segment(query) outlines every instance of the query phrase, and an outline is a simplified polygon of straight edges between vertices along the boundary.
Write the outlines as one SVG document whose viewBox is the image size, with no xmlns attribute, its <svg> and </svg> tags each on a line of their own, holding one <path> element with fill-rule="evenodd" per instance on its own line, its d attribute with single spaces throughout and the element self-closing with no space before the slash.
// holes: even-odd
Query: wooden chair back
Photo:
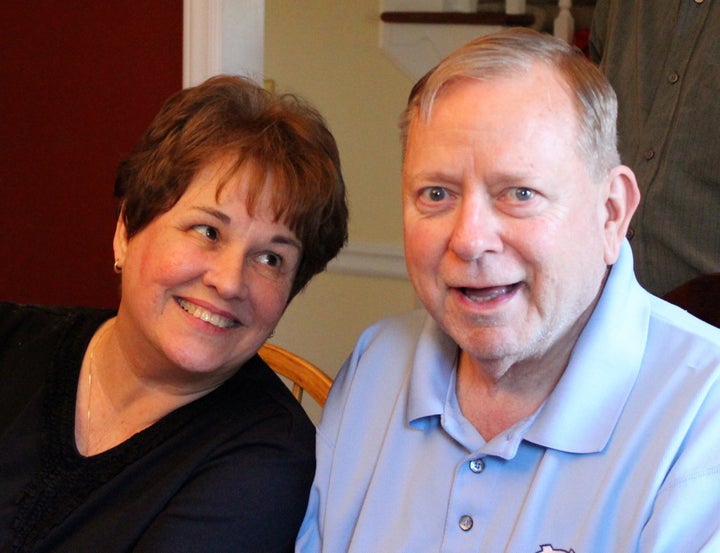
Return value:
<svg viewBox="0 0 720 553">
<path fill-rule="evenodd" d="M 315 365 L 295 354 L 274 344 L 265 343 L 258 352 L 262 358 L 275 372 L 291 381 L 292 385 L 292 394 L 301 402 L 305 391 L 322 407 L 325 403 L 333 380 Z"/>
</svg>

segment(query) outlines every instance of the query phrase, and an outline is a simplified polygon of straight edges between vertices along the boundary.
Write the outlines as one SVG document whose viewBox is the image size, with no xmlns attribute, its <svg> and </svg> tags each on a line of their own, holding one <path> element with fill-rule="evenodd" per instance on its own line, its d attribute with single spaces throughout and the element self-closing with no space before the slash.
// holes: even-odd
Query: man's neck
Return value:
<svg viewBox="0 0 720 553">
<path fill-rule="evenodd" d="M 463 414 L 480 433 L 487 442 L 515 424 L 533 414 L 543 403 L 552 392 L 567 366 L 568 356 L 546 359 L 541 363 L 511 363 L 506 360 L 498 361 L 480 361 L 473 358 L 465 352 L 461 352 L 458 366 L 457 387 L 458 401 Z"/>
</svg>

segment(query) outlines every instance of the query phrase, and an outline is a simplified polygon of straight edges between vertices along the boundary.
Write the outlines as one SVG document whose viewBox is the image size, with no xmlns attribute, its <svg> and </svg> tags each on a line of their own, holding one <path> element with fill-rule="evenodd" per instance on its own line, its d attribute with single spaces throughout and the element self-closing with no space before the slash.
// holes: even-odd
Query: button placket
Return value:
<svg viewBox="0 0 720 553">
<path fill-rule="evenodd" d="M 469 531 L 473 526 L 474 521 L 473 520 L 471 516 L 467 515 L 462 515 L 464 516 L 461 516 L 458 524 L 460 529 L 465 532 Z"/>
<path fill-rule="evenodd" d="M 472 472 L 477 474 L 482 473 L 485 469 L 485 463 L 482 458 L 480 458 L 469 461 L 469 467 Z"/>
</svg>

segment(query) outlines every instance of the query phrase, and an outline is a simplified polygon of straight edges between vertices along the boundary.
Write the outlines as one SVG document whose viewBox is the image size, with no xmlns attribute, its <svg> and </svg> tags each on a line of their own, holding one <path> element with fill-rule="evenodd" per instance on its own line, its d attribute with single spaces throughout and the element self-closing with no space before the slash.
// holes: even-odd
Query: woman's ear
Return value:
<svg viewBox="0 0 720 553">
<path fill-rule="evenodd" d="M 621 245 L 627 233 L 631 219 L 640 201 L 640 194 L 635 175 L 629 167 L 622 165 L 618 165 L 611 170 L 608 177 L 606 205 L 606 217 L 604 229 L 605 235 L 605 262 L 608 266 L 614 264 L 618 258 Z"/>
<path fill-rule="evenodd" d="M 120 272 L 124 264 L 126 256 L 128 239 L 127 236 L 127 232 L 124 220 L 124 213 L 122 210 L 118 217 L 113 242 L 115 265 L 115 271 Z"/>
</svg>

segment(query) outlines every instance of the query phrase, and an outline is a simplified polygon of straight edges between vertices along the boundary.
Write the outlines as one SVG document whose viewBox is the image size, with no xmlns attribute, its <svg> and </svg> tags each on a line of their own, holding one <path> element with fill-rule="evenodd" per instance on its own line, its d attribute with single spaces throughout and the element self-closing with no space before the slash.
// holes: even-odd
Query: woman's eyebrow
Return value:
<svg viewBox="0 0 720 553">
<path fill-rule="evenodd" d="M 232 220 L 227 214 L 215 208 L 204 206 L 193 206 L 192 209 L 198 210 L 211 216 L 226 224 L 230 224 Z M 302 245 L 300 241 L 294 237 L 279 234 L 274 236 L 271 240 L 274 243 L 293 246 L 299 250 L 302 250 Z"/>
<path fill-rule="evenodd" d="M 224 223 L 229 224 L 231 220 L 230 216 L 219 210 L 211 207 L 199 206 L 193 206 L 192 210 L 193 209 L 203 212 L 219 220 Z"/>
<path fill-rule="evenodd" d="M 276 235 L 272 238 L 272 242 L 277 244 L 288 245 L 294 247 L 302 252 L 302 246 L 301 242 L 293 237 L 282 235 Z"/>
</svg>

